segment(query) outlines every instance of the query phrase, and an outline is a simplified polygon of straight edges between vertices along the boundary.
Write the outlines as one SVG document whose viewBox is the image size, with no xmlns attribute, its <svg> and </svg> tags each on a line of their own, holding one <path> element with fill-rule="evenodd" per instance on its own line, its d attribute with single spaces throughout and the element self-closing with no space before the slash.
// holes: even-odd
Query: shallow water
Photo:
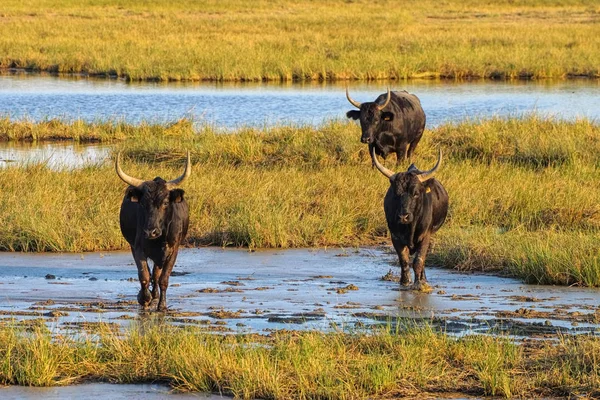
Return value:
<svg viewBox="0 0 600 400">
<path fill-rule="evenodd" d="M 215 395 L 192 393 L 183 394 L 172 392 L 167 386 L 152 384 L 122 384 L 93 383 L 87 384 L 59 387 L 28 387 L 16 386 L 0 387 L 0 398 L 7 400 L 36 400 L 41 398 L 47 400 L 79 399 L 84 398 L 119 400 L 143 399 L 148 400 L 158 400 L 166 398 L 177 400 L 184 399 L 217 400 L 230 398 Z"/>
<path fill-rule="evenodd" d="M 185 117 L 227 128 L 243 126 L 266 126 L 280 124 L 320 124 L 325 120 L 344 118 L 347 111 L 353 108 L 345 98 L 345 83 L 306 83 L 302 84 L 246 83 L 126 83 L 119 80 L 68 79 L 44 76 L 6 75 L 0 77 L 0 114 L 16 119 L 40 120 L 50 118 L 96 120 L 124 120 L 133 124 L 141 121 L 162 122 L 172 121 Z M 455 82 L 418 80 L 405 82 L 350 83 L 351 96 L 359 102 L 372 101 L 389 86 L 393 90 L 406 90 L 420 97 L 427 119 L 427 127 L 431 128 L 445 122 L 477 117 L 486 117 L 498 115 L 519 115 L 533 112 L 569 119 L 578 117 L 599 118 L 600 81 L 594 80 L 493 82 L 483 81 L 457 83 Z"/>
<path fill-rule="evenodd" d="M 430 323 L 456 335 L 502 332 L 517 336 L 544 336 L 558 333 L 598 333 L 600 329 L 600 289 L 527 285 L 516 280 L 488 275 L 468 274 L 437 268 L 427 268 L 427 274 L 434 291 L 425 293 L 400 288 L 399 284 L 381 279 L 390 269 L 398 274 L 394 256 L 381 249 L 256 251 L 211 248 L 181 249 L 168 292 L 169 312 L 164 316 L 155 312 L 142 312 L 135 301 L 139 286 L 136 270 L 130 252 L 37 255 L 4 253 L 0 260 L 0 318 L 8 323 L 26 319 L 42 319 L 55 331 L 76 332 L 100 321 L 126 327 L 134 321 L 156 318 L 169 323 L 201 326 L 208 331 L 237 333 L 248 332 L 266 333 L 278 329 L 353 329 L 398 320 Z"/>
<path fill-rule="evenodd" d="M 53 169 L 60 169 L 66 166 L 70 168 L 80 168 L 85 166 L 104 163 L 108 158 L 111 147 L 107 145 L 95 144 L 61 143 L 35 143 L 7 142 L 5 143 L 0 143 L 0 168 L 11 165 L 15 163 L 22 165 L 33 163 L 37 164 L 42 163 Z"/>
</svg>

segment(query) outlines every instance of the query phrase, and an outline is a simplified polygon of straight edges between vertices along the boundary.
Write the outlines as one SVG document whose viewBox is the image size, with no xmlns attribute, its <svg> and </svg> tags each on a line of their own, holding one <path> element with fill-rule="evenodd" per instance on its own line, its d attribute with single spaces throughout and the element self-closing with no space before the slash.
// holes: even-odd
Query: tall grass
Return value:
<svg viewBox="0 0 600 400">
<path fill-rule="evenodd" d="M 335 121 L 320 127 L 279 127 L 263 130 L 249 128 L 223 135 L 208 126 L 195 130 L 188 120 L 166 127 L 121 127 L 125 140 L 106 134 L 118 149 L 125 150 L 124 167 L 129 174 L 146 179 L 158 176 L 168 179 L 180 175 L 186 148 L 192 150 L 193 176 L 183 185 L 191 208 L 190 243 L 259 247 L 356 246 L 388 243 L 382 201 L 389 184 L 370 164 L 365 146 L 359 143 L 359 126 Z M 445 125 L 426 132 L 415 161 L 422 168 L 434 163 L 437 147 L 443 147 L 445 158 L 438 177 L 450 193 L 450 213 L 446 223 L 435 237 L 436 245 L 429 261 L 453 268 L 495 270 L 540 283 L 600 285 L 600 188 L 594 183 L 599 175 L 600 126 L 587 120 L 564 122 L 532 116 L 519 120 L 498 118 Z M 0 249 L 14 251 L 88 251 L 124 248 L 125 244 L 118 229 L 118 210 L 125 187 L 109 164 L 76 170 L 52 170 L 44 165 L 10 166 L 0 170 L 0 221 Z M 9 123 L 9 130 L 18 130 L 21 122 Z M 103 133 L 115 128 L 90 127 Z"/>
<path fill-rule="evenodd" d="M 562 337 L 558 342 L 548 341 L 518 345 L 505 338 L 480 336 L 453 338 L 426 328 L 395 327 L 378 329 L 372 332 L 323 333 L 317 332 L 277 332 L 270 336 L 214 335 L 203 333 L 191 328 L 185 329 L 162 325 L 145 324 L 119 335 L 105 328 L 87 337 L 53 339 L 51 333 L 38 330 L 24 332 L 12 327 L 0 328 L 0 383 L 36 386 L 53 386 L 86 381 L 107 381 L 115 383 L 167 381 L 175 390 L 187 392 L 215 392 L 242 398 L 304 399 L 315 398 L 343 399 L 352 398 L 415 397 L 432 394 L 456 393 L 508 397 L 598 395 L 600 342 L 596 337 Z"/>
<path fill-rule="evenodd" d="M 119 0 L 35 0 L 31 1 L 3 0 L 0 18 L 0 68 L 23 68 L 28 70 L 124 77 L 130 80 L 326 80 L 349 79 L 462 78 L 482 77 L 495 79 L 564 77 L 579 76 L 598 77 L 600 37 L 596 34 L 600 5 L 590 0 L 516 2 L 507 0 L 491 2 L 477 0 L 376 2 L 362 0 L 350 1 L 340 0 L 324 2 L 283 0 L 174 2 Z"/>
</svg>

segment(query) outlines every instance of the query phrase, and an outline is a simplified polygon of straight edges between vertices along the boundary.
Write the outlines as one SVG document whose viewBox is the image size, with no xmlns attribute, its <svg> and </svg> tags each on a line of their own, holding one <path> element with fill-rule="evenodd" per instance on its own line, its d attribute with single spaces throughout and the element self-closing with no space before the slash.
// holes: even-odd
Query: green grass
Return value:
<svg viewBox="0 0 600 400">
<path fill-rule="evenodd" d="M 178 391 L 223 393 L 237 398 L 304 399 L 324 398 L 328 399 L 418 397 L 428 394 L 436 396 L 452 393 L 507 397 L 598 396 L 600 384 L 600 339 L 587 336 L 562 337 L 557 341 L 537 341 L 517 344 L 503 337 L 472 336 L 453 338 L 427 328 L 387 327 L 368 332 L 277 332 L 267 337 L 255 335 L 216 335 L 204 333 L 194 328 L 178 328 L 149 322 L 121 333 L 105 329 L 71 338 L 63 336 L 55 337 L 42 327 L 25 331 L 9 326 L 0 328 L 0 384 L 13 384 L 28 386 L 54 386 L 93 381 L 105 381 L 115 383 L 166 382 Z"/>
<path fill-rule="evenodd" d="M 320 247 L 389 244 L 382 203 L 389 182 L 370 166 L 365 146 L 359 142 L 360 129 L 356 124 L 335 121 L 317 128 L 286 126 L 263 129 L 247 128 L 225 135 L 208 126 L 195 130 L 190 121 L 182 120 L 169 126 L 90 124 L 83 130 L 114 145 L 114 151 L 125 150 L 124 170 L 131 175 L 147 179 L 157 176 L 170 179 L 180 174 L 186 148 L 192 150 L 193 175 L 184 185 L 190 208 L 191 224 L 189 236 L 191 244 L 261 247 Z M 440 145 L 446 155 L 438 177 L 450 194 L 450 216 L 435 238 L 435 246 L 428 262 L 452 268 L 493 271 L 519 277 L 528 282 L 600 286 L 600 188 L 595 183 L 600 175 L 600 125 L 586 120 L 566 122 L 532 116 L 521 119 L 494 119 L 447 124 L 426 132 L 415 161 L 423 169 L 433 164 Z M 14 251 L 94 251 L 126 248 L 118 228 L 118 211 L 125 187 L 115 174 L 112 165 L 92 166 L 79 170 L 52 170 L 43 165 L 12 166 L 0 170 L 0 221 L 0 250 Z M 4 121 L 6 137 L 29 137 L 12 133 L 23 129 L 52 132 L 45 121 L 38 124 Z M 87 141 L 79 128 L 81 122 L 60 125 L 63 136 Z M 388 165 L 393 169 L 394 155 Z"/>
<path fill-rule="evenodd" d="M 594 0 L 510 1 L 454 0 L 443 2 L 428 0 L 418 2 L 396 1 L 341 0 L 324 2 L 280 0 L 274 1 L 180 1 L 176 2 L 119 0 L 34 0 L 30 1 L 4 0 L 0 12 L 0 69 L 22 68 L 27 70 L 125 77 L 130 80 L 240 80 L 261 81 L 436 78 L 529 78 L 598 77 L 600 73 L 600 38 L 597 27 L 600 17 L 600 5 Z"/>
</svg>

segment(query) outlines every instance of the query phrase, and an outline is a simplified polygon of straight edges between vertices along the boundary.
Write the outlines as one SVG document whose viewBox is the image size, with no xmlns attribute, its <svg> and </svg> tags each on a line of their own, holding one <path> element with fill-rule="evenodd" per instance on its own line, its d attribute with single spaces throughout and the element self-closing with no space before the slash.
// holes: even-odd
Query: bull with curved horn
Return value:
<svg viewBox="0 0 600 400">
<path fill-rule="evenodd" d="M 168 287 L 170 275 L 177 257 L 179 246 L 185 238 L 189 224 L 189 208 L 184 196 L 184 191 L 177 187 L 191 175 L 190 154 L 188 150 L 184 173 L 176 179 L 166 181 L 159 177 L 147 181 L 127 175 L 120 166 L 120 151 L 116 157 L 115 166 L 116 172 L 120 179 L 129 185 L 125 192 L 120 211 L 120 225 L 122 234 L 129 244 L 138 270 L 138 275 L 141 287 L 137 297 L 139 304 L 146 309 L 154 299 L 158 299 L 157 309 L 164 312 L 167 308 L 166 303 L 166 292 Z M 151 276 L 148 264 L 149 259 L 154 263 Z M 152 291 L 148 288 L 152 281 Z M 160 297 L 158 291 L 160 287 Z"/>
<path fill-rule="evenodd" d="M 395 173 L 381 164 L 372 149 L 372 157 L 376 167 L 390 182 L 390 186 L 384 199 L 384 210 L 393 245 L 397 253 L 401 267 L 401 285 L 406 286 L 411 285 L 410 268 L 410 256 L 415 256 L 412 265 L 414 276 L 414 289 L 421 290 L 427 282 L 425 272 L 425 261 L 431 237 L 443 224 L 447 216 L 449 199 L 448 194 L 442 185 L 434 176 L 441 164 L 442 158 L 442 153 L 440 148 L 436 165 L 432 169 L 425 171 L 420 171 L 413 164 L 404 172 Z"/>
<path fill-rule="evenodd" d="M 410 158 L 416 149 L 425 128 L 426 117 L 418 97 L 405 91 L 397 91 L 391 92 L 388 87 L 387 93 L 379 95 L 374 102 L 368 102 L 360 103 L 351 98 L 346 86 L 346 97 L 351 104 L 359 110 L 347 111 L 346 116 L 351 119 L 360 121 L 362 133 L 360 142 L 369 144 L 369 154 L 374 148 L 376 153 L 385 159 L 390 153 L 396 153 L 397 165 L 403 160 Z"/>
</svg>

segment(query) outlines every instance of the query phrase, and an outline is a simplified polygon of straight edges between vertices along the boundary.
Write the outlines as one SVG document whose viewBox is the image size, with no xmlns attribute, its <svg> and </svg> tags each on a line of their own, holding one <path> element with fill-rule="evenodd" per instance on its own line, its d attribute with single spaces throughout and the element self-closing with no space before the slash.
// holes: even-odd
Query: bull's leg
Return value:
<svg viewBox="0 0 600 400">
<path fill-rule="evenodd" d="M 132 249 L 133 256 L 138 270 L 138 277 L 140 282 L 141 288 L 138 294 L 137 298 L 138 302 L 142 307 L 146 308 L 150 303 L 152 299 L 152 296 L 149 289 L 150 281 L 150 272 L 148 266 L 147 259 L 143 253 L 139 252 L 137 253 Z"/>
<path fill-rule="evenodd" d="M 408 157 L 408 151 L 409 147 L 407 142 L 401 142 L 396 148 L 396 155 L 397 159 L 396 166 L 399 166 L 401 162 L 405 161 Z"/>
<path fill-rule="evenodd" d="M 425 261 L 429 245 L 430 240 L 429 235 L 426 235 L 421 242 L 417 245 L 413 262 L 413 266 L 414 276 L 415 281 L 412 289 L 421 290 L 426 282 L 427 282 L 425 272 Z"/>
<path fill-rule="evenodd" d="M 178 253 L 178 249 L 175 249 L 171 255 L 171 256 L 167 258 L 163 264 L 163 269 L 158 282 L 160 289 L 160 295 L 159 302 L 157 308 L 158 311 L 167 311 L 166 298 L 166 294 L 169 283 L 169 278 L 171 273 Z"/>
<path fill-rule="evenodd" d="M 408 159 L 412 159 L 412 155 L 413 155 L 416 149 L 419 142 L 419 140 L 414 140 L 410 145 L 407 154 Z"/>
<path fill-rule="evenodd" d="M 160 279 L 162 272 L 162 266 L 155 263 L 153 267 L 152 276 L 152 300 L 158 299 L 159 295 L 159 289 L 158 291 L 159 286 L 158 283 Z"/>
<path fill-rule="evenodd" d="M 410 285 L 411 281 L 410 275 L 409 258 L 409 248 L 402 243 L 401 240 L 396 238 L 392 235 L 392 242 L 397 253 L 399 261 L 401 268 L 401 285 L 406 286 Z"/>
</svg>

